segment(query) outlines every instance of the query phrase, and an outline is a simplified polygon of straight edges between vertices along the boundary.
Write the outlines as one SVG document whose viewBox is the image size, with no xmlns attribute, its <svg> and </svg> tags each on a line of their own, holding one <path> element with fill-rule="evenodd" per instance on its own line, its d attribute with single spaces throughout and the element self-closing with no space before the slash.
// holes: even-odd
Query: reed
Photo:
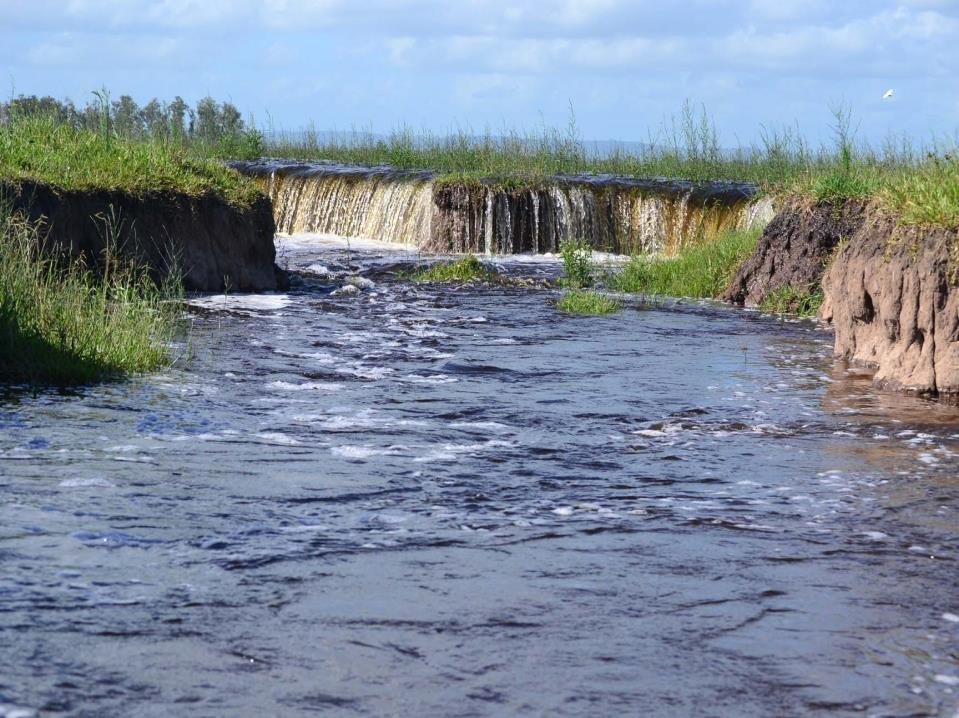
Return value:
<svg viewBox="0 0 959 718">
<path fill-rule="evenodd" d="M 833 142 L 814 147 L 796 130 L 761 131 L 759 143 L 722 148 L 716 127 L 704 109 L 685 104 L 679 117 L 665 124 L 644 143 L 594 152 L 579 137 L 573 120 L 565 131 L 548 128 L 529 133 L 507 128 L 495 134 L 488 130 L 478 134 L 467 128 L 440 135 L 403 126 L 382 139 L 364 131 L 321 137 L 314 129 L 299 133 L 269 132 L 264 146 L 270 155 L 309 160 L 320 159 L 365 166 L 387 165 L 400 169 L 436 171 L 438 182 L 481 182 L 511 187 L 542 185 L 556 174 L 609 174 L 637 177 L 661 177 L 699 181 L 713 180 L 757 183 L 767 194 L 805 194 L 821 201 L 838 203 L 854 197 L 876 200 L 906 223 L 959 225 L 959 162 L 954 143 L 919 146 L 905 140 L 889 140 L 877 147 L 855 141 L 852 116 L 846 107 L 834 108 Z"/>
<path fill-rule="evenodd" d="M 455 261 L 437 263 L 423 270 L 414 273 L 410 276 L 414 281 L 435 282 L 464 282 L 473 280 L 488 281 L 496 278 L 498 274 L 495 269 L 477 259 L 474 255 L 468 255 Z"/>
</svg>

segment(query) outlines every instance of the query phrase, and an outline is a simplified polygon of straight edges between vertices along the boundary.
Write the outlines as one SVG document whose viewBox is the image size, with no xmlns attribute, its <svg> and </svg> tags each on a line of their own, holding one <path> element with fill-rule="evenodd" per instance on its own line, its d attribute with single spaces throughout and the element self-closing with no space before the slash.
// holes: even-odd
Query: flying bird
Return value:
<svg viewBox="0 0 959 718">
<path fill-rule="evenodd" d="M 894 93 L 893 89 L 889 89 L 883 94 L 882 99 L 885 100 L 892 99 L 894 95 Z"/>
</svg>

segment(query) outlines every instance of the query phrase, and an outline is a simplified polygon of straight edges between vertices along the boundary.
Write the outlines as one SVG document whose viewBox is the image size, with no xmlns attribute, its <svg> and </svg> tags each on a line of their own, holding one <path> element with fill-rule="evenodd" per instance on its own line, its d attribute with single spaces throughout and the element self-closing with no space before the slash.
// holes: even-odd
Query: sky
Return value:
<svg viewBox="0 0 959 718">
<path fill-rule="evenodd" d="M 206 95 L 233 102 L 262 128 L 297 130 L 312 122 L 318 130 L 369 129 L 383 133 L 402 125 L 438 133 L 458 129 L 566 127 L 572 106 L 580 137 L 593 140 L 647 141 L 689 100 L 707 109 L 725 146 L 758 141 L 763 128 L 797 127 L 814 143 L 830 140 L 831 109 L 842 102 L 851 110 L 859 139 L 871 142 L 904 135 L 920 141 L 959 135 L 959 0 L 358 0 L 0 0 L 0 79 L 9 85 L 1 94 L 47 94 L 84 104 L 101 85 L 142 102 L 181 95 L 191 103 Z"/>
</svg>

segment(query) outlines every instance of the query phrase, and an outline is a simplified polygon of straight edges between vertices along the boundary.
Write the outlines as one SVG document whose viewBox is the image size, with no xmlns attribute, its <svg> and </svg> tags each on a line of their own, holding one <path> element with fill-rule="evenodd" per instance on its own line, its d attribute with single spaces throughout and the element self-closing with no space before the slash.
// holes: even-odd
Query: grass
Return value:
<svg viewBox="0 0 959 718">
<path fill-rule="evenodd" d="M 473 280 L 488 281 L 498 277 L 496 270 L 480 261 L 473 255 L 468 255 L 455 261 L 438 263 L 411 275 L 413 281 L 432 282 L 464 282 Z"/>
<path fill-rule="evenodd" d="M 720 294 L 727 285 L 733 271 L 752 251 L 760 233 L 759 229 L 727 231 L 714 241 L 685 248 L 676 256 L 671 258 L 635 256 L 620 270 L 611 274 L 607 280 L 608 286 L 623 292 L 686 297 L 711 298 Z"/>
<path fill-rule="evenodd" d="M 824 299 L 824 295 L 820 286 L 816 284 L 808 287 L 798 288 L 789 285 L 779 288 L 768 295 L 760 302 L 759 307 L 762 312 L 780 314 L 791 314 L 808 317 L 816 315 Z"/>
<path fill-rule="evenodd" d="M 579 289 L 571 289 L 563 294 L 556 302 L 556 306 L 559 310 L 569 313 L 588 315 L 605 315 L 618 311 L 621 307 L 620 302 L 604 294 L 595 291 Z"/>
<path fill-rule="evenodd" d="M 0 125 L 0 180 L 36 180 L 64 190 L 116 190 L 137 194 L 171 191 L 191 195 L 216 194 L 237 205 L 246 206 L 260 193 L 254 182 L 229 168 L 197 146 L 187 147 L 179 143 L 158 138 L 132 139 L 71 126 L 47 116 L 14 117 Z"/>
<path fill-rule="evenodd" d="M 176 328 L 180 304 L 168 300 L 175 294 L 170 287 L 158 289 L 145 270 L 106 257 L 102 273 L 95 275 L 80 262 L 39 256 L 37 228 L 8 210 L 0 210 L 0 381 L 38 384 L 79 384 L 153 369 L 170 361 L 168 346 Z"/>
<path fill-rule="evenodd" d="M 692 180 L 723 180 L 757 183 L 763 191 L 774 194 L 801 194 L 835 204 L 851 198 L 874 199 L 905 223 L 959 226 L 959 164 L 954 143 L 929 148 L 917 146 L 905 140 L 889 140 L 877 148 L 856 142 L 853 131 L 854 123 L 847 108 L 834 109 L 833 143 L 814 147 L 795 130 L 762 131 L 759 143 L 728 149 L 721 146 L 716 128 L 705 111 L 686 103 L 679 117 L 667 122 L 644 143 L 600 153 L 591 150 L 579 138 L 573 115 L 566 131 L 544 128 L 538 132 L 522 133 L 508 128 L 496 134 L 460 130 L 444 136 L 401 128 L 384 138 L 375 138 L 368 132 L 322 138 L 312 129 L 297 134 L 267 133 L 266 150 L 270 155 L 304 159 L 323 159 L 358 165 L 389 165 L 399 169 L 434 170 L 439 182 L 489 183 L 510 188 L 541 185 L 555 174 L 604 173 L 637 177 L 664 177 Z"/>
<path fill-rule="evenodd" d="M 592 260 L 592 249 L 589 243 L 584 240 L 568 241 L 561 242 L 560 249 L 560 254 L 563 264 L 564 276 L 563 280 L 566 286 L 576 289 L 588 288 L 594 284 L 594 270 Z"/>
</svg>

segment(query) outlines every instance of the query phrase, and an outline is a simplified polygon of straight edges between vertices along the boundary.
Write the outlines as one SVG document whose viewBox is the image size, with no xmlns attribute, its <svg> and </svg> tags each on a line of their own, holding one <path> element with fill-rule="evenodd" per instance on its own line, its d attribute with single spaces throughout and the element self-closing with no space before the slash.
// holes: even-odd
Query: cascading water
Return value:
<svg viewBox="0 0 959 718">
<path fill-rule="evenodd" d="M 586 239 L 596 249 L 619 253 L 674 253 L 683 246 L 711 239 L 724 230 L 765 224 L 774 213 L 769 198 L 757 198 L 754 185 L 716 182 L 696 183 L 673 180 L 645 180 L 608 176 L 555 176 L 547 185 L 510 189 L 489 184 L 439 181 L 433 173 L 271 160 L 233 163 L 237 169 L 256 178 L 273 201 L 277 230 L 287 234 L 310 232 L 394 242 L 438 252 L 472 252 L 504 254 L 524 252 L 554 252 L 564 240 Z"/>
</svg>

